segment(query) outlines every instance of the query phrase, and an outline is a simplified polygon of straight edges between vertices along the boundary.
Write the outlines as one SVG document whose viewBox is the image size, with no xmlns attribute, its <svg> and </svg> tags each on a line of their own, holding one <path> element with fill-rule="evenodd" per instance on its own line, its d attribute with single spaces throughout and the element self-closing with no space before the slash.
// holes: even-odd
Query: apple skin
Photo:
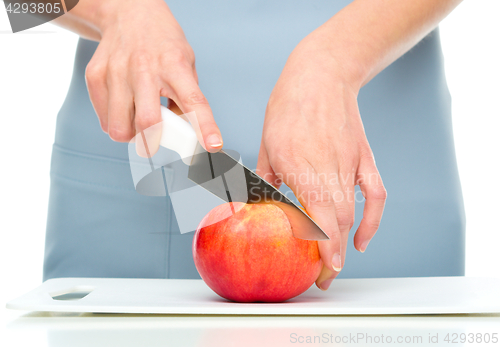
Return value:
<svg viewBox="0 0 500 347">
<path fill-rule="evenodd" d="M 194 262 L 200 275 L 209 287 L 222 297 L 235 302 L 283 302 L 304 292 L 313 284 L 319 275 L 322 267 L 317 241 L 302 240 L 294 237 L 287 215 L 277 206 L 270 204 L 247 204 L 236 202 L 222 204 L 209 212 L 200 223 L 193 239 L 193 252 Z M 232 203 L 236 213 L 224 219 L 220 216 L 227 216 Z"/>
</svg>

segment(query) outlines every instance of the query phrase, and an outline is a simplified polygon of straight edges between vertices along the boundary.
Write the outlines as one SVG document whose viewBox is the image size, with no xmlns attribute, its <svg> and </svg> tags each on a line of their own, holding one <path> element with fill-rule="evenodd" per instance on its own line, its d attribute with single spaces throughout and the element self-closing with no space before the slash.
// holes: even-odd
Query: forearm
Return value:
<svg viewBox="0 0 500 347">
<path fill-rule="evenodd" d="M 459 4 L 462 0 L 356 0 L 334 16 L 317 30 L 314 34 L 315 38 L 321 41 L 339 70 L 346 75 L 355 86 L 360 88 L 386 67 L 406 52 L 436 27 L 441 20 Z"/>
<path fill-rule="evenodd" d="M 74 32 L 84 38 L 96 41 L 100 41 L 101 37 L 101 20 L 102 6 L 106 1 L 116 2 L 116 0 L 108 0 L 104 1 L 100 0 L 81 0 L 73 9 L 62 16 L 52 21 L 52 23 Z"/>
<path fill-rule="evenodd" d="M 104 30 L 121 14 L 128 11 L 136 11 L 137 6 L 147 9 L 150 5 L 155 6 L 157 1 L 161 6 L 169 7 L 161 0 L 80 0 L 78 4 L 69 12 L 53 21 L 53 23 L 76 33 L 84 38 L 96 41 L 100 41 Z M 138 10 L 137 17 L 141 16 Z"/>
</svg>

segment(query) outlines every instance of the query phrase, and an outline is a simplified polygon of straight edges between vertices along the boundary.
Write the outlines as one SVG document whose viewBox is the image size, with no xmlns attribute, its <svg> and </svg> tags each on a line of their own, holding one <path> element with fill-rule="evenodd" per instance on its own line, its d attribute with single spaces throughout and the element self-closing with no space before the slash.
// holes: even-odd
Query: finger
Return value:
<svg viewBox="0 0 500 347">
<path fill-rule="evenodd" d="M 256 172 L 258 175 L 278 189 L 282 182 L 280 178 L 276 174 L 270 165 L 268 155 L 264 143 L 262 139 L 259 152 L 257 165 Z"/>
<path fill-rule="evenodd" d="M 147 146 L 142 150 L 144 146 L 137 146 L 137 151 L 140 156 L 147 157 L 151 157 L 158 151 L 160 144 L 162 129 L 161 123 L 162 119 L 161 114 L 161 108 L 159 87 L 152 75 L 145 73 L 138 73 L 133 78 L 135 112 L 133 124 L 135 128 L 135 133 L 140 133 L 144 140 L 139 143 L 143 144 L 145 138 Z"/>
<path fill-rule="evenodd" d="M 355 218 L 355 168 L 350 171 L 344 171 L 339 174 L 339 182 L 342 188 L 344 200 L 340 203 L 336 200 L 337 212 L 339 215 L 339 210 L 344 211 L 345 215 L 341 216 L 337 216 L 339 223 L 339 228 L 342 234 L 342 244 L 343 248 L 342 257 L 343 257 L 342 262 L 344 265 L 345 260 L 347 245 L 349 234 L 354 224 Z"/>
<path fill-rule="evenodd" d="M 325 232 L 329 236 L 330 240 L 318 241 L 318 245 L 324 265 L 332 272 L 338 272 L 342 269 L 341 246 L 341 234 L 338 223 L 335 205 L 332 193 L 322 180 L 320 176 L 307 160 L 303 160 L 299 158 L 289 157 L 288 162 L 277 164 L 277 171 L 283 174 L 283 182 L 290 187 L 300 202 L 305 208 L 307 212 L 311 217 Z M 328 172 L 335 172 L 336 168 L 331 168 Z"/>
<path fill-rule="evenodd" d="M 134 135 L 132 121 L 134 112 L 133 95 L 128 85 L 124 76 L 125 67 L 122 68 L 119 64 L 117 64 L 108 70 L 108 76 L 107 81 L 109 93 L 108 108 L 108 133 L 111 139 L 118 142 L 127 142 L 131 140 Z"/>
<path fill-rule="evenodd" d="M 357 182 L 366 200 L 365 201 L 363 213 L 363 217 L 357 230 L 354 237 L 354 245 L 358 251 L 363 252 L 367 249 L 368 244 L 375 234 L 379 227 L 387 197 L 387 193 L 379 173 L 373 160 L 368 159 L 361 163 L 360 164 L 357 177 Z"/>
<path fill-rule="evenodd" d="M 338 238 L 329 242 L 319 242 L 318 246 L 324 266 L 316 281 L 316 285 L 323 290 L 327 290 L 333 279 L 337 276 L 344 266 L 346 257 L 347 244 L 349 233 L 354 223 L 354 190 L 355 172 L 352 168 L 352 163 L 344 167 L 341 174 L 335 165 L 331 165 L 334 160 L 324 160 L 317 163 L 315 167 L 310 169 L 312 174 L 307 180 L 313 184 L 308 187 L 308 197 L 309 203 L 313 205 L 313 210 L 317 208 L 325 208 L 331 210 L 327 212 L 318 212 L 324 215 L 332 215 L 332 222 L 338 232 Z M 304 188 L 304 180 L 299 181 Z M 335 152 L 331 158 L 336 158 Z M 329 266 L 329 258 L 332 266 Z M 315 217 L 312 218 L 317 222 Z M 333 248 L 333 256 L 331 250 Z M 317 223 L 322 227 L 322 224 Z"/>
<path fill-rule="evenodd" d="M 196 132 L 201 145 L 209 152 L 217 152 L 223 147 L 223 141 L 220 131 L 215 121 L 210 107 L 207 100 L 201 91 L 192 75 L 190 78 L 174 78 L 171 83 L 171 87 L 174 95 L 166 97 L 171 97 L 179 107 L 188 117 L 192 125 Z M 189 113 L 193 111 L 196 117 L 190 117 Z"/>
<path fill-rule="evenodd" d="M 199 84 L 198 76 L 197 72 L 194 61 L 193 63 L 193 74 L 196 84 Z"/>
<path fill-rule="evenodd" d="M 348 174 L 334 174 L 325 183 L 333 193 L 332 197 L 334 202 L 336 218 L 338 225 L 340 236 L 340 252 L 338 255 L 334 254 L 332 262 L 333 264 L 333 271 L 327 267 L 322 269 L 322 270 L 316 281 L 316 285 L 323 290 L 327 290 L 332 282 L 337 276 L 345 264 L 348 235 L 354 222 L 353 188 L 348 187 L 353 185 L 348 183 L 354 180 L 353 179 L 349 179 Z M 324 252 L 320 247 L 320 253 Z"/>
<path fill-rule="evenodd" d="M 96 56 L 98 53 L 97 51 L 91 62 L 87 66 L 85 72 L 85 78 L 90 100 L 98 117 L 102 130 L 106 133 L 108 133 L 108 94 L 106 64 Z"/>
<path fill-rule="evenodd" d="M 323 266 L 319 276 L 315 282 L 318 288 L 324 291 L 328 289 L 333 281 L 338 275 L 341 271 L 333 271 L 324 265 Z M 341 235 L 341 246 L 342 264 L 346 264 L 345 263 L 347 244 L 348 239 L 346 235 Z"/>
<path fill-rule="evenodd" d="M 323 264 L 322 269 L 315 283 L 318 288 L 322 290 L 327 290 L 331 284 L 332 282 L 337 276 L 340 272 L 334 271 L 333 271 Z"/>
</svg>

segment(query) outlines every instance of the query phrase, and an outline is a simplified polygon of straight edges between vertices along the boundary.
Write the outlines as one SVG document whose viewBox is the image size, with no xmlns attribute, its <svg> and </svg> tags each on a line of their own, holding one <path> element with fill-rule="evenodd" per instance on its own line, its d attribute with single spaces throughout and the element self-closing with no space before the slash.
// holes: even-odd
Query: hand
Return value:
<svg viewBox="0 0 500 347">
<path fill-rule="evenodd" d="M 363 252 L 378 229 L 386 199 L 386 192 L 365 134 L 357 103 L 358 84 L 346 68 L 340 65 L 327 49 L 322 49 L 322 35 L 313 32 L 297 46 L 290 56 L 268 102 L 257 168 L 257 173 L 277 187 L 283 182 L 290 187 L 308 213 L 329 236 L 330 241 L 319 241 L 319 247 L 324 266 L 316 282 L 319 288 L 326 290 L 344 265 L 348 236 L 354 222 L 355 193 L 354 186 L 359 185 L 365 200 L 363 218 L 354 238 L 354 244 L 357 250 Z"/>
<path fill-rule="evenodd" d="M 111 139 L 121 142 L 128 142 L 139 132 L 161 121 L 160 96 L 170 98 L 170 108 L 179 110 L 183 113 L 195 111 L 197 121 L 199 125 L 198 134 L 200 142 L 209 151 L 213 152 L 222 148 L 222 137 L 213 117 L 209 104 L 199 88 L 195 64 L 195 56 L 181 28 L 163 0 L 123 1 L 111 0 L 102 3 L 99 13 L 99 29 L 102 34 L 100 43 L 86 70 L 86 79 L 91 101 L 97 114 L 103 131 L 109 134 Z M 149 149 L 154 153 L 158 144 Z"/>
</svg>

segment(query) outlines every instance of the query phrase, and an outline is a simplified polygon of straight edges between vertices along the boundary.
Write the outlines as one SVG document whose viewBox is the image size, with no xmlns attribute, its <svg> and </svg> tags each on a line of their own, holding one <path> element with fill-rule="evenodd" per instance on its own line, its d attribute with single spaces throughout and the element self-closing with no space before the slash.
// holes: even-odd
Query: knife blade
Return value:
<svg viewBox="0 0 500 347">
<path fill-rule="evenodd" d="M 307 240 L 329 240 L 328 236 L 307 213 L 272 185 L 250 169 L 244 166 L 238 153 L 228 149 L 213 153 L 207 152 L 197 140 L 196 133 L 189 123 L 171 111 L 162 106 L 162 123 L 154 126 L 162 128 L 160 146 L 171 150 L 180 155 L 181 159 L 177 160 L 158 159 L 159 154 L 147 159 L 150 169 L 145 165 L 140 166 L 132 164 L 138 162 L 138 157 L 135 152 L 135 143 L 140 142 L 148 149 L 147 130 L 130 143 L 134 145 L 129 147 L 129 159 L 135 186 L 137 191 L 142 194 L 144 190 L 145 182 L 149 185 L 148 192 L 144 195 L 165 195 L 168 190 L 174 204 L 174 210 L 183 212 L 176 215 L 178 221 L 181 225 L 184 221 L 179 219 L 196 218 L 192 215 L 205 213 L 223 202 L 241 202 L 251 204 L 266 203 L 276 205 L 288 216 L 294 237 Z M 169 184 L 169 180 L 165 176 L 165 168 L 173 172 L 174 182 Z M 214 200 L 197 190 L 195 185 L 210 193 L 219 199 Z M 197 223 L 183 223 L 191 226 Z M 181 192 L 185 196 L 179 198 Z M 160 193 L 155 193 L 155 189 Z M 160 167 L 163 171 L 159 172 Z"/>
<path fill-rule="evenodd" d="M 295 237 L 308 240 L 329 240 L 328 235 L 299 207 L 289 199 L 279 190 L 242 164 L 223 150 L 215 153 L 210 153 L 204 150 L 198 142 L 197 149 L 197 154 L 193 156 L 188 172 L 188 178 L 220 198 L 227 202 L 240 202 L 252 204 L 259 203 L 271 203 L 281 208 L 288 218 L 292 227 L 292 231 Z M 245 181 L 243 185 L 237 185 L 240 189 L 230 189 L 228 182 L 228 173 L 233 176 L 233 172 L 238 172 L 237 167 L 241 167 L 243 175 L 237 178 Z M 214 179 L 221 177 L 223 185 Z"/>
</svg>

